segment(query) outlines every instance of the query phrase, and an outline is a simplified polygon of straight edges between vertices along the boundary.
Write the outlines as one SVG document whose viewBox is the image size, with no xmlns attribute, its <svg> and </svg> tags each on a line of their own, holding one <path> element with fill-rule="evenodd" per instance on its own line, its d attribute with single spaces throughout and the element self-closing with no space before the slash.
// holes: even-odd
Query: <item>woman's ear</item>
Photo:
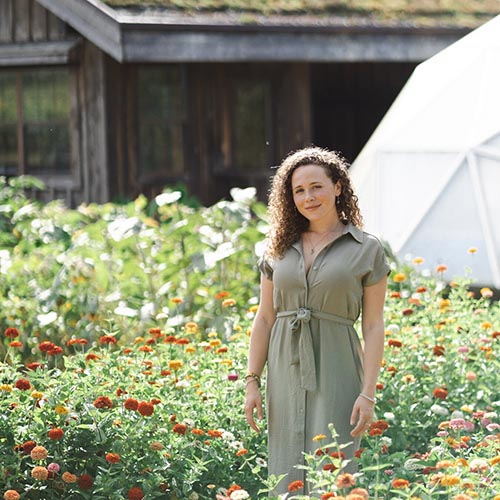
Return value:
<svg viewBox="0 0 500 500">
<path fill-rule="evenodd" d="M 339 180 L 334 184 L 334 188 L 335 196 L 337 197 L 341 194 L 342 190 L 342 188 L 341 181 Z"/>
</svg>

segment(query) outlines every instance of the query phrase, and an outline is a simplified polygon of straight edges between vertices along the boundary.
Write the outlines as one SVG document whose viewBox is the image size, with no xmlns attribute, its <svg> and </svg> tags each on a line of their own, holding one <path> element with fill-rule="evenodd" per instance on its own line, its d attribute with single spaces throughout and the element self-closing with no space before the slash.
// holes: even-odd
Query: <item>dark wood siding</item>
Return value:
<svg viewBox="0 0 500 500">
<path fill-rule="evenodd" d="M 71 29 L 62 21 L 42 7 L 34 0 L 0 0 L 0 43 L 19 43 L 63 40 L 73 33 Z"/>
</svg>

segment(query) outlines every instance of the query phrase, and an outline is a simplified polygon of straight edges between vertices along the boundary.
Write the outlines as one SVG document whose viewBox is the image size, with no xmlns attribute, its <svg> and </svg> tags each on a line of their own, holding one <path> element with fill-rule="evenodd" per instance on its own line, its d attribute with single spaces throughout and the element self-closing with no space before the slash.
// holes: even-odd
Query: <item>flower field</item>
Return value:
<svg viewBox="0 0 500 500">
<path fill-rule="evenodd" d="M 24 197 L 24 189 L 35 181 L 20 177 L 0 185 L 0 494 L 5 499 L 160 499 L 173 500 L 266 498 L 278 478 L 266 478 L 266 431 L 256 434 L 248 428 L 243 415 L 244 379 L 250 327 L 258 305 L 258 274 L 255 254 L 266 230 L 265 207 L 254 200 L 252 190 L 234 190 L 233 199 L 204 209 L 176 191 L 166 192 L 152 201 L 141 198 L 127 204 L 87 205 L 71 211 L 57 202 L 41 205 Z M 446 265 L 431 269 L 418 256 L 393 265 L 386 304 L 386 350 L 378 388 L 376 418 L 357 455 L 358 473 L 342 473 L 342 450 L 335 442 L 335 434 L 315 436 L 318 452 L 305 458 L 314 498 L 379 499 L 500 499 L 500 307 L 487 288 L 471 293 L 470 282 L 447 275 Z M 300 480 L 289 484 L 289 499 L 306 498 Z M 482 249 L 469 249 L 472 268 Z"/>
</svg>

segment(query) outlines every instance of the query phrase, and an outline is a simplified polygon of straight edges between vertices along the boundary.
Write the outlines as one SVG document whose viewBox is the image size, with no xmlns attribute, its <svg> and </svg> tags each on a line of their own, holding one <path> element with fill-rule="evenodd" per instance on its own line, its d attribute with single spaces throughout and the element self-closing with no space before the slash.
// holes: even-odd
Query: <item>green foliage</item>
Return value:
<svg viewBox="0 0 500 500">
<path fill-rule="evenodd" d="M 253 199 L 251 190 L 234 190 L 234 202 L 223 201 L 207 208 L 183 205 L 181 192 L 167 191 L 151 202 L 142 197 L 123 205 L 89 205 L 70 211 L 57 201 L 43 206 L 24 197 L 29 178 L 6 182 L 0 192 L 1 235 L 0 264 L 0 320 L 2 329 L 0 375 L 0 491 L 17 490 L 24 499 L 112 499 L 134 498 L 189 499 L 265 498 L 281 478 L 267 478 L 265 431 L 257 435 L 247 425 L 243 415 L 244 379 L 250 327 L 257 308 L 257 279 L 255 247 L 266 231 L 265 208 Z M 318 452 L 305 456 L 311 494 L 304 495 L 299 483 L 288 498 L 309 499 L 331 494 L 347 496 L 360 487 L 375 499 L 496 499 L 500 493 L 500 389 L 498 383 L 500 359 L 500 307 L 487 288 L 474 295 L 469 289 L 471 280 L 446 281 L 447 268 L 427 269 L 419 258 L 412 263 L 394 264 L 385 309 L 386 343 L 377 396 L 376 421 L 363 441 L 356 475 L 347 476 L 332 426 L 332 439 L 317 435 Z M 29 441 L 45 448 L 47 456 L 30 454 Z M 52 477 L 37 479 L 37 467 L 53 469 Z M 85 476 L 93 482 L 85 488 Z"/>
</svg>

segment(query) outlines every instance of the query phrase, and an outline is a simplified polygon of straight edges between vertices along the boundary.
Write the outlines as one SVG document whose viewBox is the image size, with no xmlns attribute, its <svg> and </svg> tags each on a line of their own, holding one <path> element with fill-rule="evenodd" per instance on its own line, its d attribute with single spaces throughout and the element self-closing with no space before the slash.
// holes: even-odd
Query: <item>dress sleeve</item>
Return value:
<svg viewBox="0 0 500 500">
<path fill-rule="evenodd" d="M 272 281 L 273 277 L 273 269 L 271 265 L 264 254 L 259 260 L 258 263 L 258 267 L 262 274 L 264 274 L 268 280 Z"/>
<path fill-rule="evenodd" d="M 384 250 L 380 242 L 376 239 L 376 244 L 375 251 L 369 255 L 373 256 L 372 265 L 370 270 L 363 276 L 362 281 L 363 286 L 370 286 L 374 285 L 380 281 L 383 277 L 388 275 L 391 270 L 386 258 Z"/>
</svg>

